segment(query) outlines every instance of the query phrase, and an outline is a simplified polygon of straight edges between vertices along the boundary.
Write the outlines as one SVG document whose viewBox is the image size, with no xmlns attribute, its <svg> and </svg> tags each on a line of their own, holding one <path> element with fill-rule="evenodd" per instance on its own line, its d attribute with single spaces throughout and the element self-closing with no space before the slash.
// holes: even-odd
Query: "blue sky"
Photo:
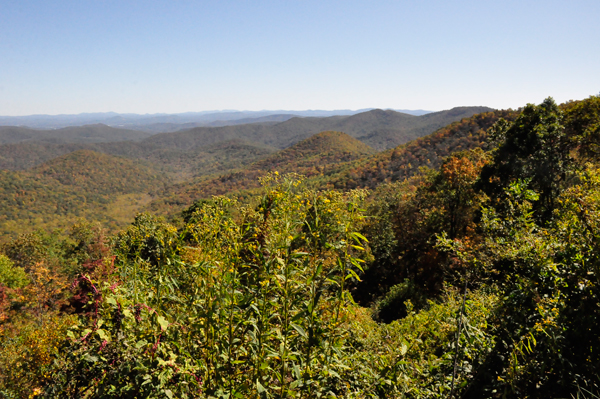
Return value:
<svg viewBox="0 0 600 399">
<path fill-rule="evenodd" d="M 497 108 L 519 107 L 529 102 L 538 103 L 550 95 L 560 102 L 600 93 L 600 0 L 444 1 L 334 1 L 320 0 L 239 1 L 69 0 L 0 0 L 0 115 L 13 115 L 103 112 L 168 113 L 228 109 L 251 110 L 360 109 L 369 107 L 438 110 L 464 105 L 485 105 Z"/>
</svg>

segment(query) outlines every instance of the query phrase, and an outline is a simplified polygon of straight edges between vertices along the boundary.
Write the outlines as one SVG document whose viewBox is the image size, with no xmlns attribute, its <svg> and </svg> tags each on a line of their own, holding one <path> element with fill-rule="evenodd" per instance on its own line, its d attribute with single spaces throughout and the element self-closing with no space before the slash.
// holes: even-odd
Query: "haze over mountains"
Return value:
<svg viewBox="0 0 600 399">
<path fill-rule="evenodd" d="M 149 161 L 161 167 L 185 176 L 203 174 L 209 159 L 215 160 L 214 149 L 206 147 L 226 142 L 236 142 L 229 145 L 227 158 L 229 163 L 248 159 L 247 154 L 263 154 L 288 147 L 321 131 L 341 131 L 378 150 L 388 149 L 430 133 L 450 123 L 490 109 L 485 107 L 458 107 L 451 110 L 416 116 L 393 111 L 373 110 L 349 116 L 317 117 L 295 117 L 280 123 L 254 123 L 215 127 L 194 128 L 171 133 L 153 134 L 127 129 L 115 128 L 99 124 L 48 130 L 39 130 L 13 126 L 0 127 L 0 168 L 14 170 L 31 168 L 54 158 L 77 150 L 86 149 L 108 154 Z M 214 163 L 210 173 L 220 170 Z M 222 161 L 214 161 L 220 165 Z"/>
<path fill-rule="evenodd" d="M 324 117 L 300 117 L 288 114 L 276 114 L 254 119 L 240 119 L 228 124 L 216 121 L 202 128 L 178 129 L 179 134 L 169 135 L 175 124 L 165 123 L 154 125 L 155 129 L 161 124 L 166 130 L 165 134 L 153 138 L 150 142 L 159 142 L 170 147 L 189 147 L 191 136 L 194 145 L 205 145 L 230 139 L 257 140 L 261 143 L 283 148 L 320 131 L 333 130 L 344 131 L 378 149 L 389 148 L 404 140 L 420 136 L 424 132 L 441 127 L 452 121 L 491 109 L 484 107 L 457 107 L 450 110 L 424 114 L 420 116 L 389 110 L 381 110 L 377 109 L 345 116 L 339 115 Z M 118 128 L 104 124 L 96 123 L 48 130 L 11 126 L 0 126 L 0 144 L 8 144 L 26 141 L 43 141 L 61 143 L 94 143 L 124 141 L 137 141 L 145 139 L 156 133 L 142 132 L 130 129 Z"/>
<path fill-rule="evenodd" d="M 360 110 L 334 110 L 330 111 L 322 110 L 291 111 L 287 110 L 239 111 L 234 110 L 216 111 L 192 112 L 173 114 L 135 114 L 131 113 L 123 114 L 113 112 L 51 115 L 0 116 L 0 126 L 23 126 L 40 129 L 51 129 L 100 123 L 108 126 L 121 127 L 137 130 L 159 132 L 172 131 L 201 126 L 222 126 L 230 124 L 237 124 L 274 121 L 282 121 L 295 117 L 323 117 L 339 115 L 352 115 L 372 109 L 364 109 Z M 432 111 L 418 110 L 395 110 L 399 112 L 415 115 L 423 115 Z"/>
<path fill-rule="evenodd" d="M 349 116 L 335 116 L 324 118 L 294 118 L 278 124 L 264 124 L 256 123 L 252 124 L 227 126 L 216 128 L 197 128 L 171 133 L 157 134 L 144 141 L 165 147 L 188 148 L 214 143 L 220 141 L 239 138 L 279 148 L 284 148 L 322 131 L 342 131 L 353 137 L 378 150 L 388 149 L 413 139 L 430 133 L 450 123 L 480 112 L 491 111 L 486 107 L 457 107 L 450 110 L 416 116 L 393 111 L 373 110 Z"/>
<path fill-rule="evenodd" d="M 293 115 L 275 114 L 220 126 L 203 126 L 171 132 L 156 133 L 97 124 L 46 130 L 0 125 L 0 196 L 12 211 L 0 217 L 0 231 L 12 235 L 38 227 L 51 228 L 67 226 L 79 217 L 98 220 L 114 228 L 124 225 L 139 211 L 149 209 L 160 214 L 170 215 L 200 198 L 208 198 L 212 195 L 255 190 L 258 186 L 258 177 L 270 171 L 295 172 L 307 176 L 315 185 L 356 186 L 369 186 L 368 180 L 381 181 L 390 176 L 409 176 L 412 170 L 431 161 L 438 162 L 446 151 L 429 147 L 425 152 L 422 144 L 416 144 L 416 149 L 405 156 L 413 162 L 407 169 L 406 162 L 397 159 L 399 146 L 458 122 L 467 124 L 469 133 L 456 144 L 457 148 L 470 148 L 481 144 L 476 133 L 482 125 L 471 116 L 492 111 L 486 107 L 458 107 L 450 110 L 417 115 L 377 109 L 348 115 L 298 117 Z M 379 166 L 384 164 L 406 169 L 382 172 Z M 428 153 L 426 160 L 414 152 Z"/>
</svg>

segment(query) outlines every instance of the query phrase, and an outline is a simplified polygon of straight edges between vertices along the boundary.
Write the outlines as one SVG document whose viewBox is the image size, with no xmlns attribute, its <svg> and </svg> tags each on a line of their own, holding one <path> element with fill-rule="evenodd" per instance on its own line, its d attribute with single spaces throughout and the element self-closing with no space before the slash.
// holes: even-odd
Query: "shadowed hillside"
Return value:
<svg viewBox="0 0 600 399">
<path fill-rule="evenodd" d="M 17 143 L 0 145 L 0 170 L 22 170 L 31 168 L 37 166 L 54 158 L 79 150 L 94 148 L 88 144 L 75 143 L 61 144 L 36 141 L 26 141 Z"/>
<path fill-rule="evenodd" d="M 375 110 L 348 117 L 341 121 L 335 129 L 346 133 L 366 143 L 372 147 L 381 150 L 392 148 L 431 133 L 449 124 L 482 112 L 492 111 L 486 107 L 457 107 L 450 110 L 426 114 L 421 116 L 417 116 L 386 110 Z"/>
<path fill-rule="evenodd" d="M 134 192 L 147 191 L 153 188 L 155 184 L 164 184 L 166 178 L 147 165 L 140 164 L 124 158 L 112 156 L 88 150 L 79 150 L 52 160 L 31 170 L 30 174 L 55 180 L 62 185 L 75 187 L 83 193 L 111 194 L 116 193 L 121 194 Z"/>
<path fill-rule="evenodd" d="M 254 145 L 242 140 L 232 140 L 218 143 L 204 147 L 197 148 L 191 151 L 185 153 L 180 164 L 181 170 L 189 169 L 191 175 L 196 177 L 219 173 L 244 167 L 277 151 L 278 149 L 264 145 Z"/>
</svg>

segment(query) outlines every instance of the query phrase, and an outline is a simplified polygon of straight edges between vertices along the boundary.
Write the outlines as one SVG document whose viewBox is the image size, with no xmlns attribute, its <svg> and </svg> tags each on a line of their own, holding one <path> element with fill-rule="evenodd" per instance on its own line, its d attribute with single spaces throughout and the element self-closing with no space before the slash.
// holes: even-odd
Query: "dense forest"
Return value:
<svg viewBox="0 0 600 399">
<path fill-rule="evenodd" d="M 81 148 L 25 170 L 2 170 L 0 182 L 6 212 L 0 249 L 0 398 L 135 398 L 597 398 L 600 391 L 600 95 L 558 105 L 552 98 L 517 110 L 489 111 L 466 117 L 408 143 L 379 152 L 358 138 L 334 130 L 315 134 L 280 151 L 235 141 L 202 150 L 211 172 L 187 171 L 192 180 L 176 181 L 168 168 Z M 102 214 L 144 192 L 150 197 L 131 210 L 145 210 L 122 228 Z M 31 220 L 29 233 L 13 234 L 24 220 Z M 237 165 L 234 161 L 245 148 L 252 152 Z M 58 211 L 66 213 L 60 223 L 50 221 Z M 385 142 L 384 134 L 371 137 L 371 142 Z"/>
<path fill-rule="evenodd" d="M 368 143 L 387 142 L 387 148 L 433 132 L 440 127 L 490 109 L 485 107 L 459 107 L 449 110 L 417 116 L 391 111 L 374 110 L 353 115 L 315 118 L 293 118 L 280 123 L 253 123 L 180 130 L 174 133 L 157 134 L 143 139 L 139 132 L 96 124 L 52 130 L 37 130 L 20 127 L 0 127 L 0 196 L 10 202 L 24 195 L 36 199 L 27 201 L 27 207 L 18 210 L 7 208 L 6 217 L 0 217 L 0 235 L 7 237 L 30 231 L 34 228 L 66 228 L 78 218 L 100 222 L 112 233 L 126 226 L 137 213 L 146 211 L 170 217 L 199 198 L 209 198 L 213 195 L 243 191 L 259 186 L 257 176 L 274 168 L 314 175 L 334 175 L 345 161 L 357 161 L 376 151 Z M 101 197 L 81 178 L 66 186 L 39 174 L 40 169 L 51 168 L 64 176 L 74 169 L 65 162 L 65 170 L 55 163 L 62 157 L 72 158 L 81 151 L 90 157 L 85 166 L 87 180 L 103 179 L 109 189 L 113 184 L 122 185 L 124 171 L 116 172 L 114 179 L 104 166 L 110 164 L 131 170 L 127 177 L 128 192 L 109 190 Z M 331 127 L 339 128 L 353 136 L 333 137 L 322 142 L 315 141 L 312 136 Z M 353 155 L 338 153 L 344 160 L 331 156 L 337 152 L 336 146 L 357 152 Z M 303 157 L 307 150 L 313 155 Z M 244 192 L 244 197 L 255 194 Z"/>
</svg>

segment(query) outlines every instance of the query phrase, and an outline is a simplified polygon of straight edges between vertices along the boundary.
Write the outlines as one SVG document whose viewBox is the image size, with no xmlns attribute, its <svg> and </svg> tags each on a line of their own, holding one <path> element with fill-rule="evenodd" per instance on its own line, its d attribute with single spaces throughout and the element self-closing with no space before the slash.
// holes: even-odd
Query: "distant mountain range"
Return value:
<svg viewBox="0 0 600 399">
<path fill-rule="evenodd" d="M 348 116 L 314 117 L 295 117 L 280 123 L 255 123 L 217 127 L 200 127 L 169 133 L 156 134 L 144 140 L 144 143 L 152 143 L 160 146 L 184 149 L 211 144 L 224 140 L 239 139 L 279 148 L 285 148 L 322 131 L 341 131 L 378 150 L 388 149 L 433 132 L 438 129 L 451 123 L 478 113 L 492 111 L 487 107 L 457 107 L 449 110 L 417 116 L 395 111 L 377 109 Z"/>
<path fill-rule="evenodd" d="M 258 187 L 257 177 L 269 171 L 301 173 L 319 187 L 324 184 L 338 188 L 369 187 L 376 183 L 409 177 L 420 165 L 436 165 L 449 149 L 465 149 L 481 146 L 482 129 L 487 128 L 498 116 L 486 107 L 458 107 L 450 110 L 417 116 L 390 110 L 370 110 L 356 114 L 321 117 L 299 117 L 282 114 L 250 119 L 226 126 L 198 127 L 170 133 L 152 133 L 97 124 L 48 130 L 9 126 L 0 128 L 0 200 L 11 209 L 0 216 L 0 234 L 12 235 L 38 228 L 66 227 L 80 217 L 101 221 L 110 228 L 117 228 L 128 222 L 135 213 L 145 209 L 172 216 L 195 200 L 217 194 L 252 192 Z M 406 144 L 413 140 L 436 132 L 432 135 Z M 477 119 L 473 114 L 487 113 Z"/>
<path fill-rule="evenodd" d="M 444 126 L 477 113 L 489 111 L 488 107 L 458 107 L 451 110 L 417 116 L 388 110 L 373 110 L 349 116 L 291 118 L 282 122 L 259 122 L 217 127 L 201 127 L 169 133 L 153 134 L 127 129 L 115 128 L 100 124 L 64 128 L 52 130 L 39 130 L 21 127 L 0 127 L 0 169 L 19 170 L 30 168 L 74 151 L 86 149 L 127 158 L 145 160 L 180 176 L 195 176 L 216 172 L 238 162 L 251 162 L 255 157 L 288 147 L 322 131 L 341 131 L 377 150 L 385 150 L 431 133 Z"/>
<path fill-rule="evenodd" d="M 233 110 L 194 112 L 171 114 L 121 114 L 112 112 L 100 113 L 86 113 L 70 115 L 39 115 L 17 116 L 0 116 L 0 126 L 22 126 L 40 129 L 52 129 L 101 123 L 108 126 L 153 132 L 164 132 L 202 126 L 223 126 L 227 125 L 260 122 L 280 122 L 295 117 L 324 117 L 342 115 L 352 115 L 371 110 L 373 108 L 357 110 L 338 110 L 328 111 L 322 110 L 288 111 L 279 110 L 271 111 L 237 111 Z M 395 110 L 399 112 L 420 116 L 431 112 L 423 110 Z"/>
</svg>

